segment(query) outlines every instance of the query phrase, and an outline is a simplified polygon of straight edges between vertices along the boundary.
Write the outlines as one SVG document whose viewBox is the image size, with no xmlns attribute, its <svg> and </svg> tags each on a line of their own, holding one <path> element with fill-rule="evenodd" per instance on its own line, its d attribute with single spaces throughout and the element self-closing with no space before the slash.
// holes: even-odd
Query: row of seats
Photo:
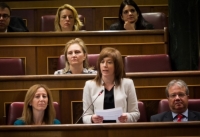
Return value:
<svg viewBox="0 0 200 137">
<path fill-rule="evenodd" d="M 159 55 L 139 55 L 129 56 L 125 57 L 124 61 L 125 67 L 125 71 L 128 72 L 142 72 L 161 71 L 171 71 L 169 56 L 165 54 L 161 54 Z M 22 59 L 18 58 L 13 58 L 11 59 L 7 58 L 3 58 L 1 59 L 0 60 L 0 75 L 25 75 L 25 72 L 23 63 Z M 99 55 L 100 54 L 88 54 L 88 58 L 89 66 L 95 67 L 93 68 L 96 69 L 97 69 L 97 62 Z M 58 60 L 58 64 L 57 69 L 63 69 L 65 66 L 65 56 L 63 55 L 61 55 Z"/>
<path fill-rule="evenodd" d="M 156 54 L 152 55 L 138 55 L 126 56 L 124 59 L 125 71 L 128 72 L 148 72 L 165 71 L 171 71 L 171 65 L 169 57 L 167 54 Z M 99 55 L 100 54 L 88 54 L 88 59 L 89 65 L 95 68 L 96 70 L 97 66 L 97 62 Z M 57 68 L 58 70 L 64 68 L 65 66 L 65 56 L 63 55 L 62 54 L 59 58 L 58 62 L 58 66 Z"/>
<path fill-rule="evenodd" d="M 151 13 L 142 13 L 143 16 L 145 20 L 146 20 L 153 25 L 155 29 L 162 29 L 167 26 L 167 18 L 165 14 L 160 12 L 155 12 Z M 41 31 L 54 31 L 54 27 L 55 15 L 45 15 L 41 17 Z M 83 15 L 79 15 L 79 18 L 80 20 L 83 24 L 84 26 L 80 29 L 85 30 L 86 26 L 85 19 Z"/>
<path fill-rule="evenodd" d="M 9 125 L 13 125 L 15 120 L 20 117 L 21 117 L 23 109 L 24 102 L 13 102 L 10 106 L 8 115 L 8 119 L 7 124 Z M 140 112 L 140 120 L 139 118 L 138 122 L 147 122 L 147 118 L 145 108 L 144 103 L 140 101 L 138 101 L 138 108 Z M 191 110 L 200 112 L 200 99 L 189 99 L 188 104 L 188 109 Z M 166 111 L 170 111 L 169 104 L 167 99 L 162 99 L 159 103 L 158 109 L 158 113 L 161 113 Z M 53 103 L 56 111 L 56 118 L 60 120 L 60 113 L 59 104 L 56 102 Z M 81 114 L 80 115 L 81 117 Z"/>
<path fill-rule="evenodd" d="M 125 72 L 148 72 L 167 71 L 172 71 L 171 66 L 170 59 L 168 55 L 166 54 L 156 54 L 152 55 L 135 55 L 127 56 L 124 58 Z M 22 59 L 18 58 L 14 58 L 10 59 L 6 58 L 2 58 L 1 60 L 0 58 L 0 75 L 25 75 L 25 71 Z M 100 54 L 88 54 L 88 58 L 89 66 L 94 67 L 95 71 L 97 68 L 97 62 L 99 55 Z M 58 62 L 57 70 L 62 69 L 65 67 L 65 57 L 64 55 L 60 55 Z M 199 71 L 200 69 L 200 62 L 199 64 Z"/>
</svg>

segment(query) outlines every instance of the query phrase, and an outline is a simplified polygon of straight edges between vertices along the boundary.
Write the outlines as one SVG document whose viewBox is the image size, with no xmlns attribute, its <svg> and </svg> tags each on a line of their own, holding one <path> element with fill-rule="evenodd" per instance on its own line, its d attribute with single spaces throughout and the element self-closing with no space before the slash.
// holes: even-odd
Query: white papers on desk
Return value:
<svg viewBox="0 0 200 137">
<path fill-rule="evenodd" d="M 120 117 L 122 114 L 122 108 L 120 107 L 121 108 L 117 108 L 102 110 L 96 110 L 95 113 L 96 115 L 104 117 L 103 118 L 103 120 L 117 120 L 119 116 Z"/>
</svg>

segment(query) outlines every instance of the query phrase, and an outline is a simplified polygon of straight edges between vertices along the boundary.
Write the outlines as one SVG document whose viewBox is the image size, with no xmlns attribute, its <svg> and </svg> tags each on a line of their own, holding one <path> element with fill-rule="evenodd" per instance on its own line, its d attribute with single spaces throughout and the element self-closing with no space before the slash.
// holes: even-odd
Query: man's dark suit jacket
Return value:
<svg viewBox="0 0 200 137">
<path fill-rule="evenodd" d="M 21 28 L 11 27 L 13 26 L 8 26 L 7 31 L 8 32 L 29 32 Z"/>
<path fill-rule="evenodd" d="M 165 112 L 161 113 L 151 116 L 150 121 L 153 122 L 168 122 L 173 121 L 172 112 L 170 111 Z M 200 112 L 192 111 L 188 110 L 188 121 L 200 121 Z"/>
<path fill-rule="evenodd" d="M 9 27 L 8 25 L 7 32 L 29 32 L 29 31 L 24 22 L 21 18 L 17 17 L 11 17 L 10 20 Z"/>
</svg>

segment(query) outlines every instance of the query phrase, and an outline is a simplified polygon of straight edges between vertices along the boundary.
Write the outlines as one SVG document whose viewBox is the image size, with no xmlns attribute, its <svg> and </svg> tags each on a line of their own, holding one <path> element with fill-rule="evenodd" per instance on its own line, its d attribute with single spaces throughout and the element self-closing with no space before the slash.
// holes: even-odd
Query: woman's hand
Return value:
<svg viewBox="0 0 200 137">
<path fill-rule="evenodd" d="M 124 24 L 124 28 L 127 30 L 135 30 L 135 23 L 133 21 L 133 23 L 126 21 Z"/>
<path fill-rule="evenodd" d="M 127 119 L 127 114 L 123 113 L 119 118 L 118 116 L 118 120 L 122 123 L 126 123 L 128 118 Z"/>
<path fill-rule="evenodd" d="M 95 115 L 92 115 L 91 119 L 93 123 L 102 123 L 103 121 L 103 117 L 99 116 L 94 114 Z"/>
</svg>

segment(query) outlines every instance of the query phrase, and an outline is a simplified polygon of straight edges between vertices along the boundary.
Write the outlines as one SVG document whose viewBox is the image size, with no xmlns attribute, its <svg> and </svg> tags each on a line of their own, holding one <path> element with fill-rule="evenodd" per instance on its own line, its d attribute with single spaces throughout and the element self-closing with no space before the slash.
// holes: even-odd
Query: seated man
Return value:
<svg viewBox="0 0 200 137">
<path fill-rule="evenodd" d="M 169 105 L 171 111 L 169 111 L 161 113 L 151 116 L 151 117 L 150 121 L 152 122 L 171 121 L 177 122 L 186 121 L 199 121 L 200 119 L 200 112 L 199 112 L 188 110 L 188 106 L 189 90 L 185 82 L 181 80 L 171 80 L 173 81 L 169 82 L 168 86 L 167 86 L 165 91 L 168 99 Z"/>
<path fill-rule="evenodd" d="M 28 32 L 28 30 L 25 25 L 23 21 L 22 20 L 22 19 L 16 17 L 12 17 L 12 18 L 11 20 L 10 13 L 11 15 L 11 10 L 9 6 L 5 3 L 1 2 L 0 5 L 0 32 Z"/>
</svg>

